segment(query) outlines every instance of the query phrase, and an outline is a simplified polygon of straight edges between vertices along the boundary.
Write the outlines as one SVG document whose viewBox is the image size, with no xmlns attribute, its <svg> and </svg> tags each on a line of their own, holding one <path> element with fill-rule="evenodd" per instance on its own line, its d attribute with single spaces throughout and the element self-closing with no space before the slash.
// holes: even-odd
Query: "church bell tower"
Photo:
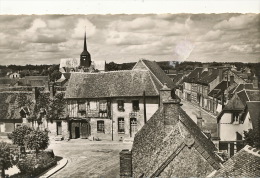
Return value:
<svg viewBox="0 0 260 178">
<path fill-rule="evenodd" d="M 87 51 L 86 36 L 86 32 L 85 30 L 84 42 L 84 46 L 83 51 L 80 56 L 80 66 L 89 67 L 90 67 L 91 63 L 91 56 L 89 52 Z"/>
</svg>

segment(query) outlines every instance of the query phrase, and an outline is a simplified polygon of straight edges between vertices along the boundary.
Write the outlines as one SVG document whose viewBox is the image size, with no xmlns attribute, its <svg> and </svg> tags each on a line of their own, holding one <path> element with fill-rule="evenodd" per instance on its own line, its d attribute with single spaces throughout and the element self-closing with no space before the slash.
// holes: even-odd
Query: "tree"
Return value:
<svg viewBox="0 0 260 178">
<path fill-rule="evenodd" d="M 24 143 L 26 147 L 27 148 L 31 150 L 35 150 L 36 152 L 36 156 L 39 152 L 39 150 L 44 150 L 48 147 L 49 143 L 48 131 L 44 130 L 45 131 L 37 130 L 33 130 L 28 134 L 26 135 L 24 139 Z"/>
<path fill-rule="evenodd" d="M 61 75 L 62 75 L 60 71 L 56 70 L 54 70 L 50 75 L 50 79 L 51 81 L 55 81 L 59 79 L 60 79 Z"/>
<path fill-rule="evenodd" d="M 251 129 L 247 130 L 249 131 L 244 131 L 244 135 L 245 143 L 251 146 L 256 148 L 260 148 L 260 138 L 259 131 Z"/>
<path fill-rule="evenodd" d="M 61 116 L 64 115 L 64 110 L 66 103 L 65 99 L 64 98 L 64 93 L 57 93 L 54 97 L 50 102 L 47 113 L 47 117 L 51 122 L 53 119 L 57 119 Z"/>
<path fill-rule="evenodd" d="M 24 141 L 26 135 L 30 134 L 30 133 L 33 129 L 25 125 L 23 125 L 17 128 L 10 134 L 8 134 L 8 138 L 12 140 L 13 144 L 17 144 L 19 146 L 25 146 L 25 142 Z"/>
<path fill-rule="evenodd" d="M 10 151 L 11 145 L 11 144 L 1 141 L 0 144 L 0 158 L 4 159 L 3 160 L 3 169 L 2 171 L 6 170 L 12 167 L 11 158 L 11 153 L 10 155 L 11 149 Z"/>
</svg>

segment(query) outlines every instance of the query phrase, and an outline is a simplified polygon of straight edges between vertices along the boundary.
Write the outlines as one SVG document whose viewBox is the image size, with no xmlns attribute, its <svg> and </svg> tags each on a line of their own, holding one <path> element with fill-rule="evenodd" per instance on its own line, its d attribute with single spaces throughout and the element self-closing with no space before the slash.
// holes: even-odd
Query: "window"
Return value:
<svg viewBox="0 0 260 178">
<path fill-rule="evenodd" d="M 125 132 L 124 123 L 124 118 L 118 118 L 118 132 L 120 133 L 124 133 Z"/>
<path fill-rule="evenodd" d="M 100 112 L 107 112 L 107 104 L 106 100 L 100 100 L 99 103 L 99 108 Z"/>
<path fill-rule="evenodd" d="M 133 109 L 134 111 L 138 111 L 139 109 L 139 100 L 133 100 L 132 103 Z"/>
<path fill-rule="evenodd" d="M 78 111 L 81 112 L 85 112 L 86 110 L 86 106 L 84 101 L 78 101 Z"/>
<path fill-rule="evenodd" d="M 232 113 L 232 116 L 231 123 L 238 123 L 239 121 L 239 113 Z"/>
<path fill-rule="evenodd" d="M 104 129 L 105 125 L 104 127 L 104 121 L 100 120 L 101 121 L 97 121 L 97 132 L 101 132 L 104 133 L 105 131 L 105 127 Z"/>
<path fill-rule="evenodd" d="M 61 122 L 56 122 L 57 131 L 57 135 L 62 135 L 62 126 Z"/>
<path fill-rule="evenodd" d="M 124 101 L 123 100 L 119 100 L 117 101 L 118 105 L 118 111 L 124 111 Z"/>
</svg>

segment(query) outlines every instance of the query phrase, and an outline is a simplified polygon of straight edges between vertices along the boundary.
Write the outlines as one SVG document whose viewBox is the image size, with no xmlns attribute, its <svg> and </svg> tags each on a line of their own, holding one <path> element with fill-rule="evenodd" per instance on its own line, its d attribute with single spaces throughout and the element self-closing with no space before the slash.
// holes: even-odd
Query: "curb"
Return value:
<svg viewBox="0 0 260 178">
<path fill-rule="evenodd" d="M 51 169 L 39 176 L 38 177 L 42 178 L 46 178 L 50 177 L 62 169 L 67 165 L 68 161 L 66 158 L 61 159 L 63 160 L 58 161 L 57 165 L 53 168 Z"/>
</svg>

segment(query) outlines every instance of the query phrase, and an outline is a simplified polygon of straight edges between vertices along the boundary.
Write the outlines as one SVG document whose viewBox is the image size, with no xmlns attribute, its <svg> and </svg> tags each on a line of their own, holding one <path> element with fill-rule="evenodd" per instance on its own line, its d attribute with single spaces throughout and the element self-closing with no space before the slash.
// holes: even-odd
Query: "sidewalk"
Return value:
<svg viewBox="0 0 260 178">
<path fill-rule="evenodd" d="M 46 178 L 50 177 L 55 174 L 55 173 L 59 171 L 67 165 L 68 161 L 66 158 L 64 158 L 57 162 L 57 165 L 53 168 L 52 168 L 46 172 L 45 172 L 39 176 L 38 177 L 42 178 Z"/>
</svg>

